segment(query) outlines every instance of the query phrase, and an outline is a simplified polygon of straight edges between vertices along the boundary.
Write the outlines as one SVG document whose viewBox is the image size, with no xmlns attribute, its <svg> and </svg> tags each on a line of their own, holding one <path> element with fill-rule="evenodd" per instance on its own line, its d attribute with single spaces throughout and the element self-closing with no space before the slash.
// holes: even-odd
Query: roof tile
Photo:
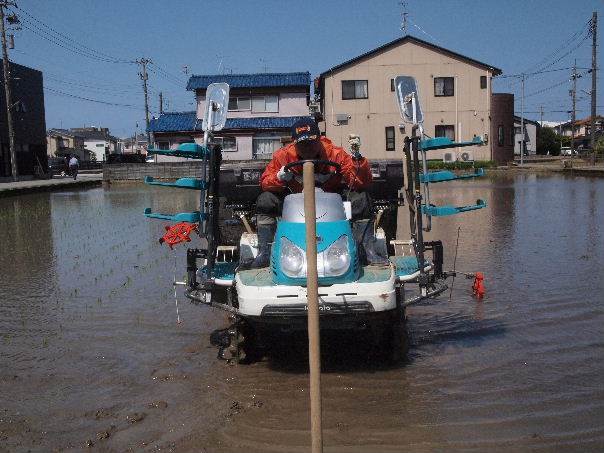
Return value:
<svg viewBox="0 0 604 453">
<path fill-rule="evenodd" d="M 231 88 L 256 88 L 279 87 L 287 87 L 300 86 L 309 87 L 311 81 L 309 72 L 295 72 L 293 73 L 268 73 L 246 74 L 199 75 L 192 75 L 189 80 L 186 89 L 191 90 L 206 89 L 210 83 L 228 83 Z"/>
<path fill-rule="evenodd" d="M 189 132 L 202 130 L 202 121 L 196 119 L 196 112 L 164 112 L 159 118 L 155 118 L 150 121 L 149 128 L 150 132 Z M 291 117 L 263 117 L 241 118 L 228 118 L 224 128 L 225 130 L 240 129 L 289 129 L 293 124 L 303 116 L 293 116 Z"/>
</svg>

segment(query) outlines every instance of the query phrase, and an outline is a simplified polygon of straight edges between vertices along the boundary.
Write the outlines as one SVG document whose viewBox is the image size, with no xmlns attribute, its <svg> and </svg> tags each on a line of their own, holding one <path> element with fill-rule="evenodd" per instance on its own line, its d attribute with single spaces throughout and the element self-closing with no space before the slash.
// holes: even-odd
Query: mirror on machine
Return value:
<svg viewBox="0 0 604 453">
<path fill-rule="evenodd" d="M 415 78 L 408 76 L 397 76 L 395 79 L 395 86 L 397 99 L 402 119 L 406 122 L 416 125 L 423 123 L 423 113 L 420 105 L 418 88 Z"/>
<path fill-rule="evenodd" d="M 206 94 L 206 101 L 202 127 L 203 131 L 209 130 L 212 131 L 220 131 L 224 126 L 226 122 L 227 116 L 229 96 L 229 85 L 226 83 L 212 83 L 207 87 Z M 210 122 L 210 116 L 211 118 L 211 125 Z"/>
</svg>

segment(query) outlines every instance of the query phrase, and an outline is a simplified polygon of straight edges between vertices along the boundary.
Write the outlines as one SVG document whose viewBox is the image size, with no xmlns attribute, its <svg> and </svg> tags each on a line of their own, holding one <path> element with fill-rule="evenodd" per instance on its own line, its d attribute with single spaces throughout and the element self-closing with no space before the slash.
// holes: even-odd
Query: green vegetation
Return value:
<svg viewBox="0 0 604 453">
<path fill-rule="evenodd" d="M 492 168 L 498 166 L 497 162 L 493 161 L 479 161 L 469 162 L 459 161 L 448 163 L 441 160 L 432 160 L 428 162 L 428 169 L 438 169 L 457 170 L 475 168 Z"/>
<path fill-rule="evenodd" d="M 547 154 L 556 156 L 560 154 L 560 138 L 552 128 L 546 127 L 542 127 L 538 129 L 537 146 L 536 153 L 540 155 L 547 155 Z"/>
<path fill-rule="evenodd" d="M 604 155 L 604 136 L 602 136 L 596 140 L 594 147 L 595 153 L 600 156 Z"/>
</svg>

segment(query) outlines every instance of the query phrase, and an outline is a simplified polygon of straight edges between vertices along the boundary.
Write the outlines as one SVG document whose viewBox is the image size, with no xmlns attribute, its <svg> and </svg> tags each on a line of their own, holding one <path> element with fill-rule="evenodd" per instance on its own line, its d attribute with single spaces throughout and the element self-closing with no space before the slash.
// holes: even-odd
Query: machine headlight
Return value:
<svg viewBox="0 0 604 453">
<path fill-rule="evenodd" d="M 348 246 L 348 236 L 343 235 L 322 253 L 323 257 L 324 276 L 339 276 L 344 274 L 348 269 L 350 265 L 351 259 Z"/>
<path fill-rule="evenodd" d="M 281 253 L 280 260 L 281 268 L 286 275 L 293 278 L 305 276 L 306 272 L 305 264 L 305 255 L 302 249 L 297 246 L 286 238 L 282 236 L 281 241 Z"/>
</svg>

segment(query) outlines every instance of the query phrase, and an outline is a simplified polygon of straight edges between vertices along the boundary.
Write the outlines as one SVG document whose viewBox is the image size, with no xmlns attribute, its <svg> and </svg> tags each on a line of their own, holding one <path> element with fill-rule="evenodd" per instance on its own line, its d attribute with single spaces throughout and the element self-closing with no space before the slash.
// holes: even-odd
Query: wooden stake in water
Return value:
<svg viewBox="0 0 604 453">
<path fill-rule="evenodd" d="M 176 263 L 176 253 L 174 250 L 173 254 L 174 260 L 174 273 L 173 282 L 174 294 L 176 310 L 177 318 L 177 323 L 180 324 L 181 322 L 179 314 L 178 301 L 177 296 L 177 292 L 176 271 L 177 268 Z"/>
<path fill-rule="evenodd" d="M 317 251 L 316 228 L 316 218 L 314 164 L 310 162 L 306 162 L 303 167 L 304 197 L 304 206 L 306 230 L 307 285 L 308 332 L 309 348 L 310 388 L 311 410 L 311 440 L 313 453 L 323 453 L 322 432 L 321 383 L 320 343 L 318 292 Z"/>
</svg>

